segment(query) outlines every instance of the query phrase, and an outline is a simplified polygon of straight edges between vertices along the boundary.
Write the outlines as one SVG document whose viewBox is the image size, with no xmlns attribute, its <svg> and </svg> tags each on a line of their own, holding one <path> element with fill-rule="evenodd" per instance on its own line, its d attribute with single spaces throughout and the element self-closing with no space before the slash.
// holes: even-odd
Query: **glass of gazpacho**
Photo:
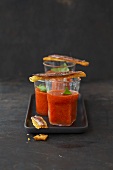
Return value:
<svg viewBox="0 0 113 170">
<path fill-rule="evenodd" d="M 45 82 L 44 80 L 39 80 L 35 82 L 34 83 L 35 95 L 35 99 L 36 103 L 35 101 L 36 105 L 36 112 L 41 115 L 46 116 L 48 115 L 48 109 L 47 94 Z"/>
<path fill-rule="evenodd" d="M 76 80 L 72 79 L 71 78 L 71 82 L 67 80 L 57 80 L 52 79 L 48 81 L 46 81 L 47 94 L 48 106 L 48 116 L 50 124 L 54 125 L 63 126 L 71 126 L 74 121 L 76 120 L 77 112 L 77 104 L 79 93 L 76 89 L 75 86 Z M 55 89 L 53 88 L 54 80 L 55 82 L 57 81 L 57 85 Z"/>
</svg>

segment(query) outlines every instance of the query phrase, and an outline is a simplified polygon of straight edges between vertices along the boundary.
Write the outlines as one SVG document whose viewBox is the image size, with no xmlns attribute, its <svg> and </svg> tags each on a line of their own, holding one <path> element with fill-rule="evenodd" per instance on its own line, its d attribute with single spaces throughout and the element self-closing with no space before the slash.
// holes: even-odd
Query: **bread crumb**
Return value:
<svg viewBox="0 0 113 170">
<path fill-rule="evenodd" d="M 33 137 L 35 139 L 33 140 L 40 141 L 40 140 L 45 141 L 48 137 L 48 135 L 42 134 L 38 134 L 40 135 L 37 135 Z"/>
<path fill-rule="evenodd" d="M 30 138 L 28 138 L 28 141 L 30 141 Z"/>
</svg>

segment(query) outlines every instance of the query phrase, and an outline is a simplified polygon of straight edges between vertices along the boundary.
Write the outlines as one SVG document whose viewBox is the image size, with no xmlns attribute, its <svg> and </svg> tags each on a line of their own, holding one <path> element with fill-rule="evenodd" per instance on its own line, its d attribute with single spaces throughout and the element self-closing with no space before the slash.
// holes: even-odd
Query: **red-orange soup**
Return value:
<svg viewBox="0 0 113 170">
<path fill-rule="evenodd" d="M 74 91 L 70 91 L 73 93 L 70 95 L 63 95 L 64 90 L 51 90 L 51 91 L 47 93 L 48 105 L 48 111 L 49 109 L 48 115 L 50 124 L 54 125 L 65 126 L 69 126 L 76 120 L 77 110 L 77 104 L 79 93 Z"/>
<path fill-rule="evenodd" d="M 40 89 L 36 87 L 35 88 L 35 93 L 36 107 L 36 112 L 40 114 L 40 115 L 47 116 L 48 114 L 48 106 L 47 97 L 47 93 L 45 92 L 40 91 Z"/>
</svg>

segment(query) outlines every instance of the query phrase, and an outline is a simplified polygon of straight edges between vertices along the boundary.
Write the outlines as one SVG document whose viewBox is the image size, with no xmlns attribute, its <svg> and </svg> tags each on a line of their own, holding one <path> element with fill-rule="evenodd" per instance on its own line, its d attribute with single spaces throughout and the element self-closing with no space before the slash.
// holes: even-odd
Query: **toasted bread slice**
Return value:
<svg viewBox="0 0 113 170">
<path fill-rule="evenodd" d="M 48 128 L 46 121 L 40 116 L 34 115 L 36 116 L 32 116 L 31 118 L 32 122 L 35 127 L 35 128 L 39 129 L 42 128 Z"/>
<path fill-rule="evenodd" d="M 75 64 L 79 64 L 83 66 L 88 66 L 89 64 L 90 63 L 84 60 L 77 59 L 72 57 L 60 55 L 54 54 L 55 55 L 50 55 L 46 57 L 43 58 L 44 61 L 64 61 L 71 62 Z"/>
<path fill-rule="evenodd" d="M 39 80 L 43 80 L 56 79 L 71 78 L 86 77 L 86 74 L 82 71 L 69 71 L 67 72 L 60 72 L 50 73 L 46 73 L 34 74 L 33 76 L 29 77 L 29 79 L 31 82 L 35 82 Z"/>
</svg>

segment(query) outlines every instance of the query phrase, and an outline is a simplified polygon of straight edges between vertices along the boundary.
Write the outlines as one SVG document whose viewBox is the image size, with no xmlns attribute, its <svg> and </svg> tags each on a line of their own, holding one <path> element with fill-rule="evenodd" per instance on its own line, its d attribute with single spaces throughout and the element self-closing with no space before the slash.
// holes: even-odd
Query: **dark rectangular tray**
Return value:
<svg viewBox="0 0 113 170">
<path fill-rule="evenodd" d="M 82 133 L 86 131 L 88 127 L 88 123 L 87 116 L 86 112 L 83 98 L 81 94 L 79 96 L 77 110 L 77 118 L 75 122 L 70 126 L 54 126 L 49 123 L 48 118 L 47 116 L 42 116 L 47 123 L 48 124 L 48 128 L 46 128 L 36 129 L 33 125 L 31 120 L 31 116 L 38 115 L 36 112 L 35 107 L 35 94 L 32 94 L 30 97 L 28 105 L 27 113 L 26 116 L 24 126 L 28 133 L 35 133 L 39 134 L 40 133 L 44 134 L 47 133 L 45 134 L 54 133 Z"/>
</svg>

